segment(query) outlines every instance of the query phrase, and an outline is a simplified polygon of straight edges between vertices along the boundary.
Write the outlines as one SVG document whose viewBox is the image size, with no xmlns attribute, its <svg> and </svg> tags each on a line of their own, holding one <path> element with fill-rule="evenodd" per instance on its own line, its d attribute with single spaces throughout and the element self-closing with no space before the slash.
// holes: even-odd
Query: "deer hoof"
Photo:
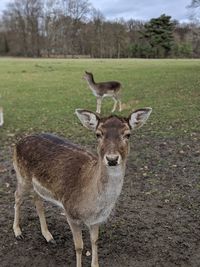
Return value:
<svg viewBox="0 0 200 267">
<path fill-rule="evenodd" d="M 16 237 L 17 241 L 18 239 L 19 241 L 24 239 L 24 237 L 21 233 L 20 235 L 17 235 Z"/>
<path fill-rule="evenodd" d="M 56 245 L 56 241 L 54 239 L 50 239 L 48 242 L 48 244 Z"/>
</svg>

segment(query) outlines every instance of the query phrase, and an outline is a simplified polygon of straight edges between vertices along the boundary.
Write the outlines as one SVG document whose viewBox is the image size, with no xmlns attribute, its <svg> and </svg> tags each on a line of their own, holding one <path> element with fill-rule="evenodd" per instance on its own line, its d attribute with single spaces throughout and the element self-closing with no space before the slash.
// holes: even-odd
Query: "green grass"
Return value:
<svg viewBox="0 0 200 267">
<path fill-rule="evenodd" d="M 200 60 L 148 60 L 122 59 L 120 60 L 96 59 L 24 59 L 0 58 L 0 106 L 4 107 L 5 124 L 0 130 L 0 139 L 4 140 L 13 135 L 20 135 L 25 133 L 46 131 L 61 134 L 71 139 L 86 141 L 92 136 L 84 129 L 80 125 L 74 113 L 75 108 L 84 108 L 95 111 L 96 105 L 96 101 L 82 77 L 85 70 L 92 71 L 96 81 L 119 80 L 123 85 L 122 100 L 124 108 L 122 115 L 128 115 L 131 110 L 141 107 L 149 106 L 153 108 L 153 112 L 147 124 L 140 130 L 140 134 L 160 136 L 182 136 L 191 135 L 191 133 L 199 131 L 200 127 Z M 103 115 L 109 115 L 114 101 L 108 98 L 103 101 L 102 107 Z"/>
</svg>

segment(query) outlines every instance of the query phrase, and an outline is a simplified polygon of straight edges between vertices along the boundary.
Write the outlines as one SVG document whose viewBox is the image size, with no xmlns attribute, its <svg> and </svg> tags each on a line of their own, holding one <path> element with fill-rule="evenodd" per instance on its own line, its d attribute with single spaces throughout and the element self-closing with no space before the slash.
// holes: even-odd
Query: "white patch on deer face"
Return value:
<svg viewBox="0 0 200 267">
<path fill-rule="evenodd" d="M 115 167 L 115 166 L 119 166 L 122 160 L 122 158 L 120 154 L 118 153 L 114 153 L 116 154 L 105 154 L 103 158 L 103 161 L 106 166 Z"/>
</svg>

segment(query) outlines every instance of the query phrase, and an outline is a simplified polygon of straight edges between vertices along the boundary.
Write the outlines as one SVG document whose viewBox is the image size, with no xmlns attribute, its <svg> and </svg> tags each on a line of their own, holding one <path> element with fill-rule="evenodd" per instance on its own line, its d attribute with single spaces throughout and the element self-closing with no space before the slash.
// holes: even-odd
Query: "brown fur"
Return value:
<svg viewBox="0 0 200 267">
<path fill-rule="evenodd" d="M 121 102 L 120 98 L 121 98 L 120 94 L 122 85 L 121 84 L 120 82 L 116 81 L 100 82 L 96 83 L 94 80 L 93 74 L 89 72 L 86 71 L 84 76 L 83 78 L 87 81 L 90 88 L 97 99 L 97 107 L 96 112 L 100 113 L 101 111 L 101 103 L 103 98 L 106 97 L 112 97 L 114 101 L 114 105 L 112 111 L 113 112 L 114 112 L 117 106 L 118 103 L 119 105 L 119 111 L 121 111 Z"/>
<path fill-rule="evenodd" d="M 89 182 L 90 176 L 85 177 L 84 166 L 91 167 L 95 166 L 97 163 L 97 157 L 85 150 L 77 146 L 52 135 L 42 134 L 38 135 L 29 136 L 21 140 L 16 146 L 14 162 L 28 183 L 31 183 L 33 177 L 36 177 L 40 184 L 52 192 L 54 198 L 64 204 L 73 216 L 74 218 L 78 211 L 73 212 L 74 203 L 78 201 L 81 197 L 80 193 Z"/>
<path fill-rule="evenodd" d="M 86 72 L 86 74 L 88 78 L 88 79 L 91 83 L 92 85 L 93 83 L 94 88 L 99 96 L 104 97 L 102 96 L 109 92 L 110 91 L 119 92 L 119 91 L 121 88 L 121 83 L 117 81 L 100 82 L 96 83 L 94 80 L 93 74 L 89 72 Z"/>
<path fill-rule="evenodd" d="M 16 237 L 20 238 L 22 235 L 19 223 L 20 207 L 24 193 L 28 191 L 33 191 L 35 204 L 40 221 L 41 229 L 43 235 L 48 242 L 54 240 L 48 229 L 45 218 L 42 203 L 38 194 L 44 198 L 53 202 L 60 206 L 64 209 L 68 222 L 72 231 L 76 252 L 76 257 L 77 267 L 81 267 L 81 256 L 83 248 L 82 234 L 80 224 L 84 223 L 89 227 L 92 246 L 92 267 L 99 267 L 98 263 L 97 246 L 99 224 L 106 220 L 114 206 L 122 188 L 125 171 L 126 162 L 129 151 L 129 145 L 127 135 L 134 126 L 138 123 L 137 118 L 144 122 L 149 116 L 151 109 L 141 109 L 129 119 L 116 116 L 112 116 L 100 119 L 95 113 L 85 110 L 76 110 L 76 113 L 84 126 L 96 132 L 98 137 L 97 156 L 84 149 L 61 138 L 50 134 L 43 134 L 27 136 L 19 141 L 16 145 L 14 151 L 13 163 L 17 176 L 17 189 L 15 193 L 15 215 L 13 229 Z"/>
</svg>

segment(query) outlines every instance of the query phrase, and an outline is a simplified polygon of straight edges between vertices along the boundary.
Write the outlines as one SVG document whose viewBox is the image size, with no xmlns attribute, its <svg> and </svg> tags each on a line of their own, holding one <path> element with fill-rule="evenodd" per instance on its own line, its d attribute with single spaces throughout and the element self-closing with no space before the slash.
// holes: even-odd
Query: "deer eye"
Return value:
<svg viewBox="0 0 200 267">
<path fill-rule="evenodd" d="M 96 135 L 97 139 L 102 138 L 103 134 L 101 132 L 97 132 Z"/>
<path fill-rule="evenodd" d="M 123 138 L 125 139 L 129 139 L 130 137 L 130 133 L 126 133 L 128 134 L 125 134 Z"/>
</svg>

